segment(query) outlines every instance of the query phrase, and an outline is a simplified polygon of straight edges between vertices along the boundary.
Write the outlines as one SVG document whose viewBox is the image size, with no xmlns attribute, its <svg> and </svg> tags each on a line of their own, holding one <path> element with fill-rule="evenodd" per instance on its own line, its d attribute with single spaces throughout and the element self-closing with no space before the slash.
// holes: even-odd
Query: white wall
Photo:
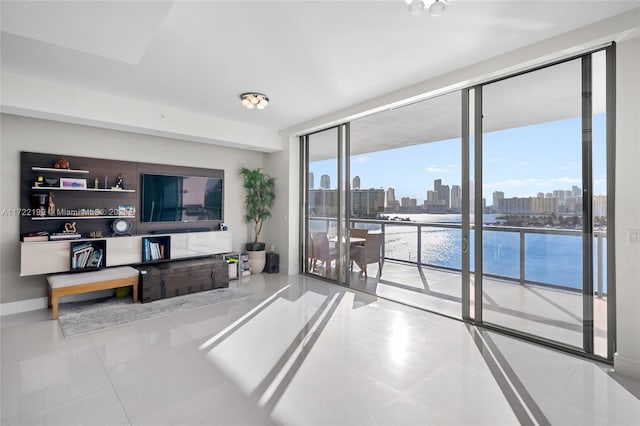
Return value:
<svg viewBox="0 0 640 426">
<path fill-rule="evenodd" d="M 300 272 L 299 263 L 299 242 L 298 238 L 300 202 L 299 193 L 299 186 L 300 152 L 298 138 L 294 136 L 288 138 L 284 138 L 282 144 L 284 148 L 281 152 L 268 155 L 264 170 L 276 178 L 276 202 L 272 211 L 272 217 L 265 225 L 265 241 L 274 246 L 280 257 L 280 272 L 286 274 L 296 274 Z"/>
<path fill-rule="evenodd" d="M 233 248 L 238 251 L 250 237 L 248 225 L 243 222 L 244 191 L 239 173 L 241 167 L 263 167 L 266 154 L 258 152 L 145 135 L 4 114 L 0 114 L 0 209 L 19 208 L 19 185 L 20 151 L 27 151 L 141 162 L 219 169 L 225 170 L 225 221 L 233 232 Z M 5 303 L 38 298 L 46 296 L 44 277 L 19 277 L 19 218 L 2 214 L 0 218 L 0 302 Z"/>
<path fill-rule="evenodd" d="M 633 229 L 640 230 L 640 37 L 635 39 L 617 44 L 617 109 L 616 146 L 616 209 L 615 213 L 616 239 L 617 327 L 617 353 L 615 359 L 615 368 L 616 372 L 640 379 L 640 243 L 630 244 L 629 231 Z"/>
</svg>

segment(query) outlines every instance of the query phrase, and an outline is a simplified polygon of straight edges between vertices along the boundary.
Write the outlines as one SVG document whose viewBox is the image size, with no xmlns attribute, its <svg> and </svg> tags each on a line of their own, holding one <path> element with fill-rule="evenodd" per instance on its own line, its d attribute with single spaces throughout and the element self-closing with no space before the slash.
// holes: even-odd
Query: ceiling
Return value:
<svg viewBox="0 0 640 426">
<path fill-rule="evenodd" d="M 640 6 L 639 1 L 506 1 L 458 0 L 448 5 L 444 15 L 436 18 L 427 15 L 411 16 L 403 0 L 371 1 L 85 1 L 1 1 L 1 70 L 77 87 L 131 98 L 274 130 L 281 130 L 411 85 L 621 13 Z M 240 105 L 238 95 L 246 91 L 261 91 L 271 98 L 271 105 L 263 111 L 247 110 Z"/>
</svg>

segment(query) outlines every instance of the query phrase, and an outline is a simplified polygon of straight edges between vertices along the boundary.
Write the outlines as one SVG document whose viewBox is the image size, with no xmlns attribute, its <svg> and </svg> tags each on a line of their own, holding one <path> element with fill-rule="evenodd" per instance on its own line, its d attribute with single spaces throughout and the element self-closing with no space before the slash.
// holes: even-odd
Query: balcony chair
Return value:
<svg viewBox="0 0 640 426">
<path fill-rule="evenodd" d="M 315 232 L 310 234 L 310 251 L 311 271 L 317 268 L 319 262 L 321 263 L 321 267 L 325 267 L 325 274 L 328 274 L 332 266 L 332 261 L 337 260 L 338 258 L 336 249 L 330 247 L 328 238 L 326 232 Z"/>
<path fill-rule="evenodd" d="M 383 234 L 379 233 L 367 233 L 365 242 L 362 246 L 354 245 L 351 246 L 351 261 L 356 263 L 364 275 L 365 280 L 367 277 L 367 265 L 373 263 L 377 263 L 379 268 L 379 276 L 381 276 L 383 267 L 382 254 Z"/>
</svg>

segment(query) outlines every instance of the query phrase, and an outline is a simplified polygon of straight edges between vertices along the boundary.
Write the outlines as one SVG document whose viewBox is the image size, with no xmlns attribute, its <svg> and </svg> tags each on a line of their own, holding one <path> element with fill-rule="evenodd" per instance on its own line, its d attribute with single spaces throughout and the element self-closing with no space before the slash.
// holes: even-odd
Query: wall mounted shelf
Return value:
<svg viewBox="0 0 640 426">
<path fill-rule="evenodd" d="M 60 169 L 54 168 L 38 167 L 35 166 L 31 167 L 32 172 L 33 171 L 49 172 L 58 173 L 79 174 L 88 174 L 89 172 L 88 170 L 70 169 Z"/>
<path fill-rule="evenodd" d="M 31 217 L 31 220 L 39 220 L 37 221 L 46 220 L 67 220 L 88 219 L 102 219 L 121 218 L 125 218 L 134 219 L 136 216 L 130 216 L 108 215 L 103 215 L 97 216 L 57 216 L 35 217 Z"/>
<path fill-rule="evenodd" d="M 85 188 L 72 188 L 50 187 L 31 187 L 32 190 L 55 191 L 81 191 L 102 192 L 106 192 L 129 193 L 135 193 L 135 190 L 119 189 L 107 189 Z"/>
</svg>

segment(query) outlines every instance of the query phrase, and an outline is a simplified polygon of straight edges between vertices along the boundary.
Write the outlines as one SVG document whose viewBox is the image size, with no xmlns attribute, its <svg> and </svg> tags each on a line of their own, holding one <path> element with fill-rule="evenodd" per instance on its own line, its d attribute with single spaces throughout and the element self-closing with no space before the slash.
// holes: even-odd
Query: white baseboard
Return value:
<svg viewBox="0 0 640 426">
<path fill-rule="evenodd" d="M 47 297 L 40 297 L 42 298 L 29 299 L 20 301 L 4 303 L 0 304 L 0 316 L 2 316 L 25 312 L 47 308 Z"/>
<path fill-rule="evenodd" d="M 615 353 L 614 358 L 614 372 L 640 381 L 640 361 L 639 359 L 627 357 L 619 354 L 620 353 Z"/>
<path fill-rule="evenodd" d="M 31 299 L 0 304 L 0 316 L 2 316 L 42 309 L 46 309 L 48 304 L 47 297 L 40 297 L 42 298 Z M 59 299 L 60 303 L 81 301 L 104 298 L 112 296 L 114 294 L 114 290 L 109 289 L 74 295 L 64 296 Z"/>
</svg>

